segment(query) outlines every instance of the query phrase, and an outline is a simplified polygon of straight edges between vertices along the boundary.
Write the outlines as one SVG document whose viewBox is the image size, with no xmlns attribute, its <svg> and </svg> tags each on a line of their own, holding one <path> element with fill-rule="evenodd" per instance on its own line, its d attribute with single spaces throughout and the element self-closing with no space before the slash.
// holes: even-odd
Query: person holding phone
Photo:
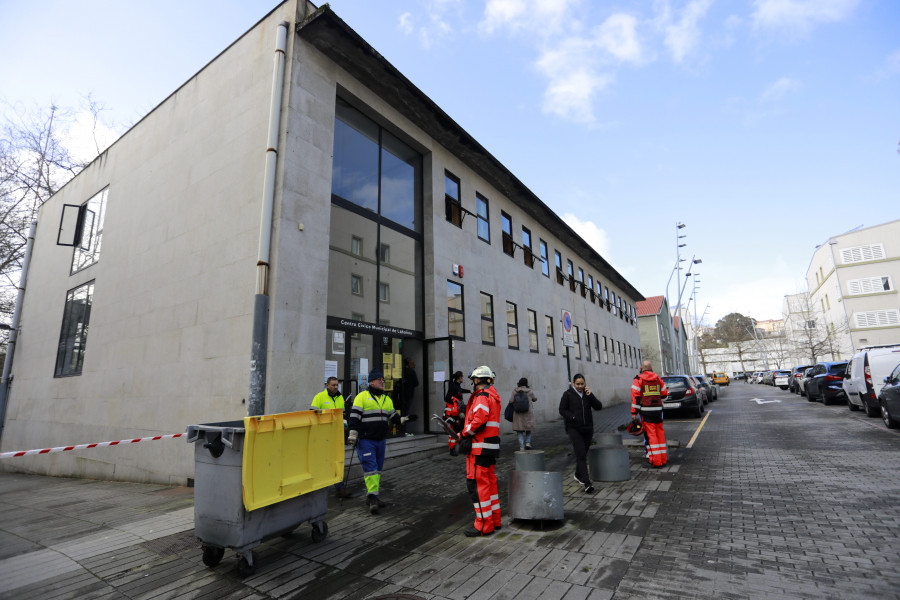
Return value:
<svg viewBox="0 0 900 600">
<path fill-rule="evenodd" d="M 595 491 L 590 479 L 587 463 L 587 451 L 590 445 L 593 434 L 593 410 L 602 410 L 602 402 L 592 394 L 582 374 L 578 373 L 573 378 L 571 385 L 562 395 L 559 406 L 559 413 L 563 417 L 567 433 L 572 441 L 576 462 L 574 478 L 582 486 L 584 492 L 591 494 Z"/>
</svg>

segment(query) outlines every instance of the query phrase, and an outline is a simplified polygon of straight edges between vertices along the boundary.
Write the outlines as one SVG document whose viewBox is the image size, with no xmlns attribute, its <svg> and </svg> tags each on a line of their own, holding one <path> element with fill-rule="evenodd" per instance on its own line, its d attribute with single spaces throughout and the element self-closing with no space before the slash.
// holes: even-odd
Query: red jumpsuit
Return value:
<svg viewBox="0 0 900 600">
<path fill-rule="evenodd" d="M 500 423 L 502 402 L 493 385 L 472 394 L 468 405 L 462 436 L 473 438 L 472 451 L 467 457 L 466 464 L 467 487 L 473 502 L 475 513 L 474 528 L 483 535 L 488 535 L 501 526 L 501 517 L 497 479 L 495 469 L 496 462 L 500 449 Z"/>
<path fill-rule="evenodd" d="M 452 429 L 458 433 L 462 430 L 462 423 L 466 415 L 461 415 L 459 410 L 461 399 L 453 396 L 448 396 L 445 400 L 444 418 L 451 425 Z M 448 435 L 448 444 L 451 451 L 456 447 L 457 443 L 455 438 Z"/>
<path fill-rule="evenodd" d="M 633 416 L 639 415 L 643 422 L 645 434 L 645 445 L 650 465 L 654 467 L 660 467 L 667 464 L 667 452 L 665 434 L 663 426 L 663 412 L 662 405 L 663 401 L 668 395 L 665 383 L 658 375 L 651 371 L 643 371 L 634 378 L 631 391 L 632 401 L 631 412 Z"/>
</svg>

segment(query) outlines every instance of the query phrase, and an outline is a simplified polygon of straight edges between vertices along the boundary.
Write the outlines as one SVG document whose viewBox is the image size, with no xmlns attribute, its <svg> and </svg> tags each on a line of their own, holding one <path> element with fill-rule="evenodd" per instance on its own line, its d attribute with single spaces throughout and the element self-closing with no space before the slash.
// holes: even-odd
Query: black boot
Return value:
<svg viewBox="0 0 900 600">
<path fill-rule="evenodd" d="M 379 502 L 377 497 L 373 494 L 369 494 L 367 497 L 367 504 L 370 514 L 376 514 L 378 510 L 379 506 Z"/>
<path fill-rule="evenodd" d="M 464 530 L 464 535 L 467 537 L 479 537 L 493 534 L 493 531 L 484 534 L 473 526 L 470 526 Z"/>
</svg>

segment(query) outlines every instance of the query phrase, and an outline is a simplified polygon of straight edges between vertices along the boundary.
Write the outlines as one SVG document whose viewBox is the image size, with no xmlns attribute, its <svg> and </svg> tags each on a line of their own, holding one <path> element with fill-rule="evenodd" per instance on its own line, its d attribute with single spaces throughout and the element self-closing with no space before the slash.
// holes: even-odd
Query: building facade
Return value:
<svg viewBox="0 0 900 600">
<path fill-rule="evenodd" d="M 428 415 L 442 411 L 445 386 L 452 372 L 487 364 L 497 373 L 496 388 L 505 399 L 523 376 L 535 390 L 538 423 L 557 420 L 558 401 L 571 375 L 581 371 L 604 403 L 624 402 L 641 354 L 635 305 L 643 296 L 494 157 L 382 57 L 328 7 L 292 0 L 283 2 L 127 132 L 44 205 L 39 216 L 12 371 L 13 376 L 0 448 L 19 450 L 174 433 L 191 424 L 233 420 L 247 415 L 255 380 L 263 380 L 265 414 L 306 409 L 328 374 L 340 378 L 345 395 L 357 394 L 374 366 L 384 370 L 388 390 L 398 403 L 403 358 L 413 359 L 420 384 L 414 391 L 411 412 L 423 416 L 414 425 L 420 433 L 432 430 Z M 40 473 L 181 484 L 193 475 L 193 449 L 179 440 L 29 457 L 2 466 Z M 75 248 L 57 245 L 69 226 L 62 218 L 66 205 L 77 208 L 83 228 Z M 250 360 L 262 338 L 264 363 Z M 266 296 L 266 311 L 256 311 L 258 297 Z M 254 333 L 258 315 L 266 336 Z"/>
<path fill-rule="evenodd" d="M 661 375 L 670 375 L 676 373 L 676 344 L 672 317 L 665 297 L 660 295 L 651 297 L 636 303 L 642 353 L 643 358 L 651 361 L 657 373 Z"/>
<path fill-rule="evenodd" d="M 874 226 L 855 229 L 843 234 L 831 237 L 814 252 L 806 274 L 810 302 L 809 311 L 815 315 L 815 327 L 823 329 L 821 334 L 828 342 L 828 348 L 817 360 L 850 358 L 857 348 L 868 346 L 900 343 L 900 302 L 895 285 L 900 277 L 900 219 Z"/>
</svg>

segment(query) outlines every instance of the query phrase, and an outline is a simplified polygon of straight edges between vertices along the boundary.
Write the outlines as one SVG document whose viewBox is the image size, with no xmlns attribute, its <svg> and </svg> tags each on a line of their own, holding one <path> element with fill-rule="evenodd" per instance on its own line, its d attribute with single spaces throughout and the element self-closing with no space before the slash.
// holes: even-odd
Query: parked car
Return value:
<svg viewBox="0 0 900 600">
<path fill-rule="evenodd" d="M 891 374 L 883 379 L 883 385 L 878 396 L 880 412 L 885 425 L 889 428 L 896 428 L 900 423 L 900 364 L 896 365 Z"/>
<path fill-rule="evenodd" d="M 890 375 L 892 370 L 900 360 L 900 345 L 889 345 L 862 349 L 854 355 L 848 363 L 847 369 L 844 375 L 843 388 L 848 399 L 848 406 L 851 411 L 856 411 L 863 408 L 868 416 L 873 417 L 878 416 L 881 411 L 878 396 L 884 383 L 884 378 Z"/>
<path fill-rule="evenodd" d="M 806 387 L 810 377 L 811 377 L 815 365 L 813 365 L 804 370 L 799 382 L 798 383 L 799 394 L 803 397 L 807 397 Z"/>
<path fill-rule="evenodd" d="M 686 411 L 699 418 L 703 416 L 706 392 L 693 377 L 685 375 L 662 376 L 668 392 L 668 397 L 664 400 L 663 407 L 664 414 L 673 411 Z"/>
<path fill-rule="evenodd" d="M 714 372 L 712 380 L 714 384 L 728 386 L 729 384 L 729 379 L 726 373 L 722 372 Z"/>
<path fill-rule="evenodd" d="M 707 392 L 708 402 L 712 402 L 718 399 L 718 386 L 710 381 L 706 376 L 700 375 L 695 375 L 694 377 L 697 381 L 700 386 L 704 388 Z"/>
<path fill-rule="evenodd" d="M 796 366 L 791 369 L 791 378 L 789 384 L 789 390 L 793 393 L 799 393 L 799 383 L 803 376 L 804 371 L 814 365 L 804 365 L 802 366 Z"/>
<path fill-rule="evenodd" d="M 847 367 L 847 360 L 838 362 L 826 362 L 818 363 L 812 370 L 812 376 L 808 378 L 806 386 L 807 397 L 809 401 L 818 401 L 820 398 L 825 406 L 834 402 L 846 401 L 846 396 L 842 386 L 844 373 Z"/>
<path fill-rule="evenodd" d="M 777 370 L 773 372 L 773 385 L 778 387 L 783 390 L 787 390 L 789 386 L 791 379 L 791 371 L 787 370 Z"/>
</svg>

